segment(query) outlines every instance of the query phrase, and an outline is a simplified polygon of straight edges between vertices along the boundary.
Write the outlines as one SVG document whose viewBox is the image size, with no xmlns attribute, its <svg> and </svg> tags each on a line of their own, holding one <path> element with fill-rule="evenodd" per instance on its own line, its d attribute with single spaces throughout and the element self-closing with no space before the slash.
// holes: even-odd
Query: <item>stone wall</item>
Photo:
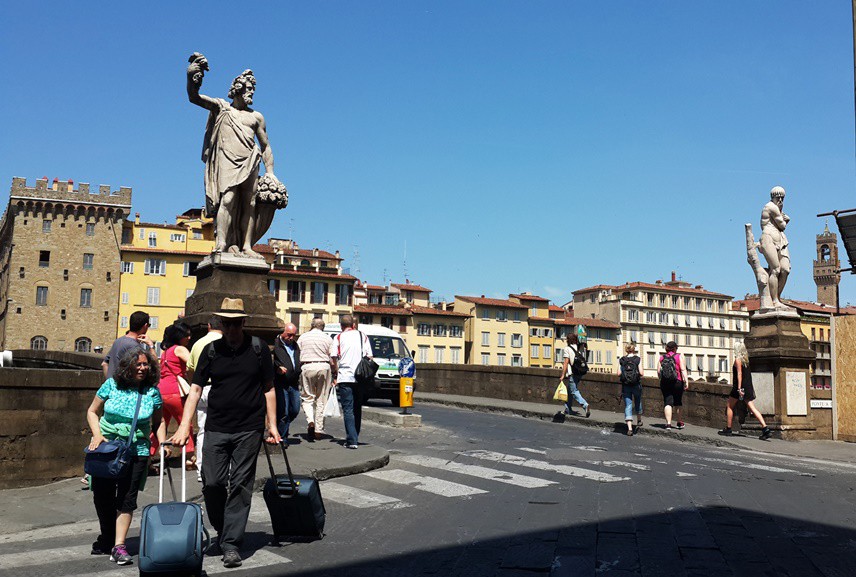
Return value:
<svg viewBox="0 0 856 577">
<path fill-rule="evenodd" d="M 521 401 L 553 403 L 552 397 L 559 380 L 561 371 L 554 369 L 521 368 L 441 364 L 420 364 L 417 371 L 416 402 L 420 391 Z M 686 421 L 693 424 L 720 428 L 724 426 L 726 398 L 730 390 L 730 385 L 692 382 L 683 399 Z M 581 392 L 592 408 L 623 413 L 623 402 L 619 398 L 621 388 L 617 375 L 596 373 L 589 373 L 583 380 L 580 387 Z M 653 378 L 643 378 L 643 410 L 648 420 L 662 422 L 663 401 L 657 380 Z M 747 422 L 748 427 L 756 423 L 751 417 Z M 623 415 L 616 415 L 616 422 L 623 421 Z"/>
<path fill-rule="evenodd" d="M 856 316 L 850 315 L 834 317 L 835 328 L 832 358 L 839 359 L 833 366 L 833 386 L 835 390 L 835 409 L 838 423 L 837 440 L 856 442 L 856 366 L 851 360 L 856 349 Z"/>
</svg>

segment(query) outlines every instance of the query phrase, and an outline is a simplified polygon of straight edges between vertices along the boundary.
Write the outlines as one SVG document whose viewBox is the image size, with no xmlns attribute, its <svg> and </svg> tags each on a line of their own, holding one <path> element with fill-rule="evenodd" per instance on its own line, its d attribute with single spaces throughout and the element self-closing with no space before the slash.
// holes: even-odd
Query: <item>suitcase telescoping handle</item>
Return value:
<svg viewBox="0 0 856 577">
<path fill-rule="evenodd" d="M 287 455 L 286 446 L 287 441 L 283 439 L 279 444 L 285 462 L 291 490 L 289 491 L 281 491 L 277 489 L 281 496 L 292 496 L 298 493 L 298 488 L 295 482 Z M 275 483 L 276 476 L 270 454 L 270 450 L 266 441 L 262 441 L 269 467 L 271 478 Z"/>
<path fill-rule="evenodd" d="M 164 469 L 169 479 L 169 483 L 172 495 L 173 501 L 178 501 L 175 491 L 171 471 L 165 460 L 164 446 L 175 446 L 170 442 L 160 443 L 160 461 L 159 484 L 159 503 L 163 503 L 164 475 Z M 187 448 L 186 444 L 182 446 L 182 479 L 181 488 L 182 502 L 186 501 L 186 468 L 184 465 L 186 461 Z"/>
</svg>

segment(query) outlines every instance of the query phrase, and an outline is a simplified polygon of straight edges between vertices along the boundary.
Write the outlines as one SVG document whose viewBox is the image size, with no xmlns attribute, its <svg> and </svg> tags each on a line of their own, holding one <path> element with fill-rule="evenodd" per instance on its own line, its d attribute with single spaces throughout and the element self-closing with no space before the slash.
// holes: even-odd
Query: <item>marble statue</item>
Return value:
<svg viewBox="0 0 856 577">
<path fill-rule="evenodd" d="M 187 69 L 187 93 L 190 102 L 208 110 L 209 114 L 203 145 L 202 159 L 205 164 L 205 215 L 215 219 L 215 252 L 226 252 L 250 258 L 263 258 L 251 249 L 270 227 L 276 209 L 287 206 L 288 197 L 285 187 L 274 174 L 274 160 L 263 115 L 251 108 L 256 84 L 252 70 L 246 70 L 234 79 L 228 94 L 230 101 L 199 94 L 205 71 L 209 70 L 207 59 L 201 53 L 195 53 L 189 57 L 190 64 Z M 259 162 L 265 165 L 265 174 L 259 178 Z"/>
<path fill-rule="evenodd" d="M 795 310 L 782 302 L 782 294 L 790 272 L 790 258 L 785 230 L 790 219 L 783 211 L 785 191 L 782 187 L 776 186 L 770 190 L 770 201 L 762 208 L 760 225 L 762 230 L 760 241 L 755 242 L 751 224 L 745 224 L 747 247 L 747 259 L 756 277 L 760 300 L 760 313 L 791 313 Z M 761 265 L 756 249 L 760 251 L 769 265 L 764 269 Z"/>
</svg>

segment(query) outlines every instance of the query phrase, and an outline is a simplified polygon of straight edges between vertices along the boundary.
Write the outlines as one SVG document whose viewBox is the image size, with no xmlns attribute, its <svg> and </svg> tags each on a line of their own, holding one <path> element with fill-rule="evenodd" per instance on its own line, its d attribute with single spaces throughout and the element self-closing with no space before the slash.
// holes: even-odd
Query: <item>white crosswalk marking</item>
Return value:
<svg viewBox="0 0 856 577">
<path fill-rule="evenodd" d="M 526 488 L 536 488 L 548 486 L 556 483 L 555 481 L 547 480 L 474 465 L 464 464 L 433 457 L 417 455 L 398 456 L 397 459 L 420 466 L 430 467 L 452 472 L 496 481 Z"/>
<path fill-rule="evenodd" d="M 587 460 L 583 460 L 584 463 L 608 467 L 624 467 L 632 470 L 643 471 L 649 471 L 651 470 L 649 466 L 645 465 L 628 462 L 618 461 L 607 461 Z"/>
<path fill-rule="evenodd" d="M 463 451 L 458 454 L 476 458 L 497 462 L 507 463 L 535 469 L 554 472 L 570 476 L 584 478 L 601 482 L 616 482 L 629 480 L 629 477 L 620 477 L 609 474 L 567 465 L 553 464 L 546 461 L 525 458 L 518 456 L 483 450 Z"/>
<path fill-rule="evenodd" d="M 366 472 L 364 475 L 381 480 L 397 484 L 410 486 L 416 489 L 446 497 L 461 497 L 487 493 L 487 491 L 468 486 L 410 472 L 398 469 L 381 470 Z"/>
<path fill-rule="evenodd" d="M 325 482 L 321 486 L 324 500 L 335 502 L 358 508 L 369 508 L 392 509 L 406 508 L 414 505 L 400 500 L 396 498 L 365 490 L 352 487 L 335 482 Z"/>
</svg>

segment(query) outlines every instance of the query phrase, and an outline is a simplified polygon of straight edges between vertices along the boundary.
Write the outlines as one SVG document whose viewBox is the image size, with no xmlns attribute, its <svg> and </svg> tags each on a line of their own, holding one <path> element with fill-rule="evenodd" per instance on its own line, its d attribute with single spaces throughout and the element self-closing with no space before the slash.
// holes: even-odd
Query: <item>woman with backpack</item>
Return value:
<svg viewBox="0 0 856 577">
<path fill-rule="evenodd" d="M 666 422 L 665 428 L 668 432 L 672 428 L 671 424 L 673 409 L 677 420 L 676 429 L 682 429 L 686 426 L 681 419 L 682 397 L 684 391 L 688 389 L 688 380 L 685 367 L 683 365 L 681 355 L 677 353 L 677 342 L 669 341 L 666 346 L 666 353 L 660 357 L 658 365 L 658 376 L 660 380 L 660 387 L 664 400 L 664 414 Z"/>
<path fill-rule="evenodd" d="M 747 350 L 743 342 L 736 342 L 734 346 L 735 359 L 732 370 L 733 384 L 732 389 L 727 400 L 726 415 L 726 428 L 719 432 L 720 436 L 732 436 L 732 425 L 735 407 L 741 399 L 745 402 L 749 410 L 756 418 L 762 426 L 761 440 L 768 440 L 771 436 L 771 431 L 760 412 L 755 406 L 754 401 L 756 397 L 749 368 L 749 359 Z"/>
<path fill-rule="evenodd" d="M 584 399 L 579 391 L 578 386 L 582 378 L 588 370 L 587 362 L 585 358 L 585 351 L 580 348 L 577 335 L 570 332 L 567 337 L 567 346 L 563 350 L 563 368 L 562 370 L 563 380 L 568 390 L 569 399 L 565 405 L 564 414 L 570 414 L 570 398 L 573 397 L 585 410 L 585 414 L 586 418 L 590 417 L 590 411 L 588 402 Z"/>
<path fill-rule="evenodd" d="M 642 391 L 641 379 L 643 375 L 641 360 L 637 353 L 635 344 L 627 344 L 625 348 L 626 355 L 619 359 L 620 373 L 620 381 L 622 385 L 622 395 L 625 405 L 625 419 L 627 426 L 627 435 L 631 437 L 634 433 L 632 422 L 634 411 L 637 416 L 637 428 L 643 426 L 642 415 L 642 405 L 641 401 Z"/>
</svg>

